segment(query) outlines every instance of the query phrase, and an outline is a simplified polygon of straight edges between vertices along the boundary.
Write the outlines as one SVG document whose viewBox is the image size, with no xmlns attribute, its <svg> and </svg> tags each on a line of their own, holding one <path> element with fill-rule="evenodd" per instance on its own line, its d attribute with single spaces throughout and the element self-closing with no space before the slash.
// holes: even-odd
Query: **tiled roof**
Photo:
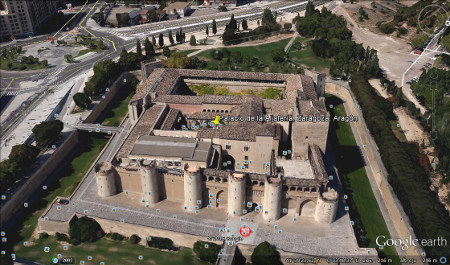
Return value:
<svg viewBox="0 0 450 265">
<path fill-rule="evenodd" d="M 199 129 L 197 136 L 199 138 L 208 138 L 206 139 L 216 138 L 233 140 L 246 141 L 255 141 L 257 136 L 267 136 L 279 139 L 281 131 L 279 125 L 270 123 L 261 124 L 252 122 L 245 122 L 241 123 L 236 123 L 232 125 L 225 125 L 218 129 L 214 128 L 203 128 Z"/>
</svg>

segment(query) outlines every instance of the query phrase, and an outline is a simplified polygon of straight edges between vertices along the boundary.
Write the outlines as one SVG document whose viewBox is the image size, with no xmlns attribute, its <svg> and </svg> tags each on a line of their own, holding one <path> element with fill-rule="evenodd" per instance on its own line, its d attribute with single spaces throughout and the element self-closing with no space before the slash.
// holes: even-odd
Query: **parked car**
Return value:
<svg viewBox="0 0 450 265">
<path fill-rule="evenodd" d="M 413 53 L 419 55 L 423 52 L 421 50 L 417 50 Z"/>
<path fill-rule="evenodd" d="M 55 202 L 55 204 L 60 205 L 65 205 L 69 204 L 69 200 L 63 199 L 58 198 Z"/>
</svg>

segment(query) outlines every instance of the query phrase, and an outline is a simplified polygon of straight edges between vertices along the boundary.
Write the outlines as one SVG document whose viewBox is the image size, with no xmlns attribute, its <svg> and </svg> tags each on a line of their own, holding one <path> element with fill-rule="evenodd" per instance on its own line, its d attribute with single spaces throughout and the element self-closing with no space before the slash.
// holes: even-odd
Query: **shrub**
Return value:
<svg viewBox="0 0 450 265">
<path fill-rule="evenodd" d="M 173 246 L 173 242 L 171 239 L 159 237 L 151 237 L 151 240 L 147 240 L 147 245 L 150 247 L 162 249 L 175 250 L 179 249 Z"/>
<path fill-rule="evenodd" d="M 141 240 L 141 239 L 138 235 L 134 234 L 132 235 L 131 235 L 129 239 L 130 243 L 134 244 L 138 244 Z"/>
<path fill-rule="evenodd" d="M 214 263 L 217 259 L 217 257 L 220 251 L 221 247 L 217 244 L 203 241 L 196 241 L 193 248 L 194 251 L 198 256 L 200 260 L 206 261 L 212 263 Z"/>
<path fill-rule="evenodd" d="M 112 233 L 110 237 L 112 240 L 117 240 L 118 234 L 119 233 Z"/>
<path fill-rule="evenodd" d="M 253 264 L 264 265 L 279 265 L 283 263 L 280 260 L 280 255 L 276 249 L 269 243 L 267 241 L 263 241 L 265 242 L 260 243 L 254 250 L 251 256 L 251 260 Z"/>
<path fill-rule="evenodd" d="M 49 237 L 49 234 L 45 232 L 39 234 L 39 239 L 44 239 Z"/>
<path fill-rule="evenodd" d="M 125 238 L 123 235 L 119 234 L 117 236 L 117 240 L 120 241 L 124 240 Z"/>
<path fill-rule="evenodd" d="M 80 242 L 86 242 L 84 241 L 94 242 L 100 238 L 105 234 L 99 224 L 93 219 L 85 216 L 84 216 L 74 221 L 70 224 L 69 233 L 70 237 Z"/>
<path fill-rule="evenodd" d="M 64 241 L 68 242 L 70 241 L 67 235 L 66 234 L 57 232 L 56 235 L 57 242 L 58 241 Z"/>
</svg>

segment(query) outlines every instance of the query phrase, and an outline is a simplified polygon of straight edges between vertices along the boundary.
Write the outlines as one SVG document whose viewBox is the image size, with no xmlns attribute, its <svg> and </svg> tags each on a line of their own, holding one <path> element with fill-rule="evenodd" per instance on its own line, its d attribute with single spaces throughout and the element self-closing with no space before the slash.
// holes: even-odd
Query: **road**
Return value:
<svg viewBox="0 0 450 265">
<path fill-rule="evenodd" d="M 142 39 L 146 37 L 161 33 L 167 34 L 168 31 L 183 28 L 183 31 L 187 33 L 204 29 L 204 25 L 208 25 L 212 23 L 212 19 L 216 19 L 218 25 L 225 24 L 233 13 L 237 20 L 244 19 L 258 19 L 262 17 L 263 10 L 260 8 L 253 8 L 203 16 L 167 21 L 158 22 L 124 29 L 116 29 L 102 28 L 96 25 L 91 18 L 97 9 L 100 8 L 102 2 L 98 0 L 94 3 L 86 6 L 84 10 L 88 13 L 82 18 L 78 17 L 83 8 L 73 17 L 76 21 L 82 19 L 78 24 L 78 28 L 95 39 L 104 39 L 108 49 L 81 63 L 71 64 L 61 71 L 57 73 L 58 69 L 50 69 L 39 72 L 38 78 L 41 79 L 53 74 L 56 75 L 57 80 L 49 84 L 44 84 L 34 89 L 25 91 L 12 88 L 16 87 L 18 82 L 36 80 L 36 73 L 25 76 L 21 73 L 2 72 L 2 88 L 0 94 L 0 99 L 6 95 L 16 95 L 26 92 L 37 92 L 15 109 L 7 119 L 3 121 L 0 133 L 1 140 L 4 141 L 8 136 L 16 127 L 35 107 L 39 105 L 46 96 L 65 82 L 79 74 L 87 71 L 92 68 L 95 63 L 108 59 L 114 59 L 119 57 L 120 53 L 123 48 L 130 49 L 134 47 L 137 38 Z M 267 6 L 273 11 L 279 11 L 286 12 L 299 11 L 305 8 L 307 1 L 300 2 L 292 1 L 275 2 Z M 29 42 L 36 42 L 43 41 L 45 37 L 37 37 Z M 323 0 L 315 2 L 317 6 L 329 0 Z M 20 42 L 16 42 L 13 44 L 7 44 L 3 46 L 16 45 Z M 53 36 L 58 37 L 56 32 Z"/>
</svg>

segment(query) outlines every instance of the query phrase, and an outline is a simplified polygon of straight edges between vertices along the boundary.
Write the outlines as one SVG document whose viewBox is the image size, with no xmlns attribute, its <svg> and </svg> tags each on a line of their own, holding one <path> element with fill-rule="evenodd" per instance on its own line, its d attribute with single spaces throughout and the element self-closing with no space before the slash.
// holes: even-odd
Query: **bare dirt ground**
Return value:
<svg viewBox="0 0 450 265">
<path fill-rule="evenodd" d="M 380 66 L 386 74 L 388 79 L 395 81 L 398 86 L 401 86 L 402 78 L 403 73 L 408 69 L 411 64 L 417 57 L 417 55 L 412 54 L 411 48 L 406 41 L 399 39 L 395 39 L 391 37 L 377 34 L 367 29 L 361 28 L 351 17 L 351 11 L 348 11 L 345 7 L 349 4 L 344 4 L 335 8 L 332 12 L 338 15 L 342 15 L 347 21 L 349 26 L 353 33 L 353 38 L 357 43 L 362 43 L 364 47 L 370 46 L 368 47 L 375 48 L 378 52 L 379 62 Z M 424 107 L 420 105 L 408 84 L 403 87 L 403 94 L 418 108 L 419 108 L 423 114 L 425 111 Z M 417 69 L 412 69 L 412 71 Z"/>
</svg>

